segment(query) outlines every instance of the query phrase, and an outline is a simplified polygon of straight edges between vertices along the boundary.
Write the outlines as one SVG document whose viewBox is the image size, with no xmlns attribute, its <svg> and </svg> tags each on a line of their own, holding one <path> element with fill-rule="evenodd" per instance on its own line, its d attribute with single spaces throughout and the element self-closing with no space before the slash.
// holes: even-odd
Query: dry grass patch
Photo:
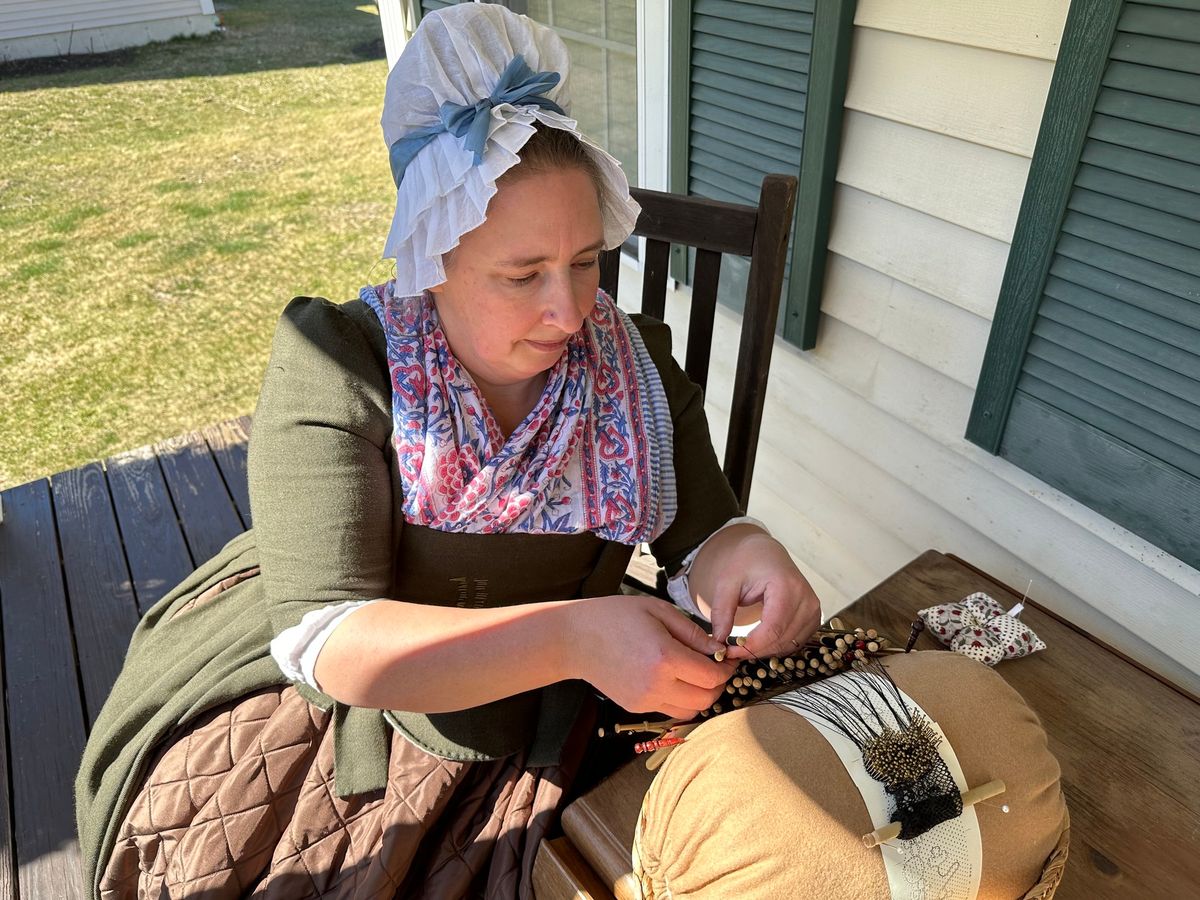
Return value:
<svg viewBox="0 0 1200 900">
<path fill-rule="evenodd" d="M 380 57 L 378 18 L 355 9 L 359 2 L 259 0 L 219 5 L 226 33 L 118 53 L 109 65 L 22 74 L 21 66 L 0 74 L 0 157 L 6 161 L 0 177 L 0 384 L 0 486 L 8 486 L 252 410 L 278 312 L 297 293 L 349 299 L 364 282 L 386 278 L 389 266 L 378 259 L 395 195 L 377 122 L 386 64 Z"/>
</svg>

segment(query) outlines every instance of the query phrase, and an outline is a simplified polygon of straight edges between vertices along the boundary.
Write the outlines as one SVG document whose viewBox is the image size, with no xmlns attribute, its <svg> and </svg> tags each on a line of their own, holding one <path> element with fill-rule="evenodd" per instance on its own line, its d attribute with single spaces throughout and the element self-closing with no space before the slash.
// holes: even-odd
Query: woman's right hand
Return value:
<svg viewBox="0 0 1200 900">
<path fill-rule="evenodd" d="M 737 665 L 731 661 L 716 662 L 711 655 L 725 645 L 713 639 L 671 604 L 653 597 L 618 595 L 576 600 L 573 631 L 575 659 L 571 669 L 629 712 L 660 712 L 675 718 L 689 719 L 714 703 Z"/>
</svg>

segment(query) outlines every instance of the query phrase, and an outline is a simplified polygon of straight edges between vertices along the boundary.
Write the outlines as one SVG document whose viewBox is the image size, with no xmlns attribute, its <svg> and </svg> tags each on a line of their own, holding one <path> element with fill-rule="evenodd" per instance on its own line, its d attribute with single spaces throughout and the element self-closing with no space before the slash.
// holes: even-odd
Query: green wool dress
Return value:
<svg viewBox="0 0 1200 900">
<path fill-rule="evenodd" d="M 89 737 L 76 783 L 77 820 L 87 883 L 93 894 L 126 811 L 156 750 L 207 711 L 286 680 L 269 653 L 269 642 L 311 610 L 346 601 L 386 598 L 451 605 L 499 605 L 616 594 L 632 549 L 590 535 L 455 535 L 402 523 L 401 490 L 392 441 L 392 398 L 383 331 L 374 312 L 358 300 L 339 305 L 321 299 L 297 298 L 284 311 L 275 335 L 255 417 L 249 455 L 249 482 L 254 529 L 236 538 L 151 609 L 134 632 L 125 664 Z M 383 786 L 391 728 L 397 729 L 418 746 L 454 760 L 490 759 L 528 748 L 532 765 L 552 763 L 576 715 L 586 685 L 562 683 L 462 713 L 427 715 L 344 707 L 305 687 L 305 697 L 325 709 L 334 706 L 337 793 L 343 797 Z M 691 550 L 739 510 L 716 460 L 704 418 L 702 393 L 671 358 L 669 329 L 658 321 L 636 316 L 634 320 L 662 378 L 673 420 L 678 515 L 651 548 L 671 572 Z"/>
</svg>

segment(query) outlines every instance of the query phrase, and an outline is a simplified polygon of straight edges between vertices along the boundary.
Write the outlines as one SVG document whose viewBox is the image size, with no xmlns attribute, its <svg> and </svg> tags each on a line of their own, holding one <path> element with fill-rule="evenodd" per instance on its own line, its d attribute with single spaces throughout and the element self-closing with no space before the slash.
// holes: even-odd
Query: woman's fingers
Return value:
<svg viewBox="0 0 1200 900">
<path fill-rule="evenodd" d="M 707 708 L 712 705 L 723 691 L 724 680 L 719 686 L 709 688 L 703 687 L 681 680 L 677 680 L 670 690 L 668 700 L 672 703 L 691 710 L 693 715 L 703 709 Z"/>
<path fill-rule="evenodd" d="M 762 622 L 747 636 L 745 648 L 752 655 L 762 657 L 794 652 L 811 634 L 820 623 L 820 604 L 802 577 L 798 584 L 776 583 L 768 585 L 764 598 Z"/>
<path fill-rule="evenodd" d="M 695 717 L 700 710 L 677 706 L 670 704 L 664 704 L 654 711 L 659 712 L 676 719 L 689 720 Z M 708 708 L 708 705 L 701 707 L 701 709 Z"/>
<path fill-rule="evenodd" d="M 581 675 L 630 712 L 657 711 L 673 714 L 683 713 L 688 718 L 711 705 L 734 669 L 733 662 L 719 663 L 710 655 L 722 646 L 673 606 L 653 598 L 618 597 L 590 599 L 580 606 L 586 650 Z"/>
<path fill-rule="evenodd" d="M 665 662 L 674 678 L 681 682 L 709 690 L 720 687 L 731 676 L 733 665 L 729 662 L 718 662 L 710 656 L 725 645 L 708 635 L 697 625 L 674 609 L 664 605 L 662 620 L 670 636 L 677 642 L 674 648 L 669 648 Z"/>
<path fill-rule="evenodd" d="M 713 594 L 709 601 L 713 639 L 724 645 L 731 632 L 739 606 L 742 600 L 743 585 L 737 580 L 720 579 L 716 581 Z"/>
<path fill-rule="evenodd" d="M 665 602 L 660 602 L 655 609 L 662 614 L 659 617 L 670 634 L 674 639 L 697 653 L 709 656 L 724 646 L 724 639 L 718 639 L 716 635 L 710 636 L 693 621 L 673 606 Z"/>
</svg>

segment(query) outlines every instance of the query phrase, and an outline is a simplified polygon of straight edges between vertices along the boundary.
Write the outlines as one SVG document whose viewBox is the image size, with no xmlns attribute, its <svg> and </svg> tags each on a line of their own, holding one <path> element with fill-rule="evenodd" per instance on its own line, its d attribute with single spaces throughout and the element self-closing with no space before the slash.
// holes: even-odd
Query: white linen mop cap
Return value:
<svg viewBox="0 0 1200 900">
<path fill-rule="evenodd" d="M 534 122 L 568 131 L 577 136 L 599 168 L 604 186 L 600 202 L 606 248 L 618 247 L 631 233 L 641 208 L 629 195 L 628 181 L 618 161 L 583 135 L 569 115 L 568 52 L 555 31 L 494 3 L 464 3 L 426 14 L 387 79 L 381 123 L 398 185 L 396 208 L 382 256 L 396 259 L 396 296 L 414 295 L 446 280 L 441 255 L 458 245 L 461 237 L 485 220 L 487 205 L 496 191 L 496 180 L 519 161 L 519 151 L 534 132 Z"/>
</svg>

